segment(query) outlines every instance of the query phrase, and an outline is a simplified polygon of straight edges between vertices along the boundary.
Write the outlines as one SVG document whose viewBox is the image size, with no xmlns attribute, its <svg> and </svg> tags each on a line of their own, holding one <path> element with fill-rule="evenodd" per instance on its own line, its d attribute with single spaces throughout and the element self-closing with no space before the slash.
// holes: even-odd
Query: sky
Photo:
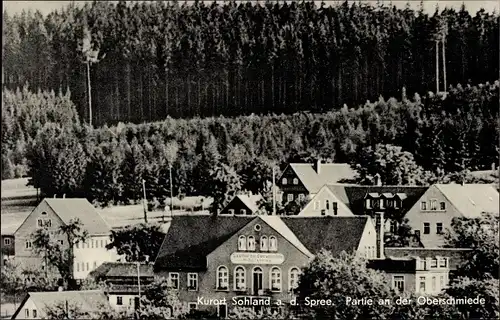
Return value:
<svg viewBox="0 0 500 320">
<path fill-rule="evenodd" d="M 490 13 L 494 10 L 499 13 L 499 0 L 473 0 L 465 1 L 443 0 L 436 1 L 432 0 L 424 0 L 424 10 L 429 13 L 434 13 L 437 4 L 441 10 L 447 7 L 451 7 L 457 9 L 464 3 L 469 12 L 474 13 L 483 8 Z M 68 5 L 71 1 L 19 1 L 3 0 L 3 6 L 9 15 L 22 12 L 24 10 L 38 10 L 44 15 Z M 404 0 L 393 0 L 392 4 L 398 7 L 404 7 L 408 1 Z M 409 2 L 412 8 L 417 9 L 420 4 L 420 0 L 413 0 Z M 86 2 L 92 2 L 90 1 L 73 1 L 75 4 L 80 5 Z M 329 1 L 325 0 L 325 3 L 332 2 L 343 2 L 341 1 Z M 389 4 L 390 0 L 383 0 L 382 2 Z M 378 1 L 361 1 L 375 3 Z M 319 5 L 322 1 L 317 1 Z M 224 2 L 219 0 L 219 3 Z M 211 3 L 212 1 L 206 1 Z"/>
</svg>

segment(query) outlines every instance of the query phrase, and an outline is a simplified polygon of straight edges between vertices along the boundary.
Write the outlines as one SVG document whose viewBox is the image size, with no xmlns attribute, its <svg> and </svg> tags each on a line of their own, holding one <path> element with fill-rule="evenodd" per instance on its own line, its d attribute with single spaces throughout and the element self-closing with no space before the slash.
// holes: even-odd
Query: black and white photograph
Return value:
<svg viewBox="0 0 500 320">
<path fill-rule="evenodd" d="M 313 1 L 309 0 L 49 1 L 3 1 L 2 25 L 1 207 L 0 319 L 94 319 L 101 320 L 226 319 L 445 320 L 500 319 L 500 116 L 500 4 L 498 0 L 441 1 L 433 0 Z"/>
</svg>

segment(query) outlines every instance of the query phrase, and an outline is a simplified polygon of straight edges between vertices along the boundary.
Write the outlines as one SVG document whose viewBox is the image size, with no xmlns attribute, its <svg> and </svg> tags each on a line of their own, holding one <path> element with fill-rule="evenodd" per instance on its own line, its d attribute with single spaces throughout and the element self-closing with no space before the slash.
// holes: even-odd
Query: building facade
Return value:
<svg viewBox="0 0 500 320">
<path fill-rule="evenodd" d="M 13 234 L 2 234 L 1 236 L 0 249 L 1 255 L 0 266 L 4 266 L 6 262 L 12 259 L 15 255 L 15 238 Z"/>
<path fill-rule="evenodd" d="M 441 292 L 449 285 L 449 260 L 445 257 L 436 256 L 423 258 L 417 257 L 397 258 L 393 257 L 382 260 L 372 260 L 368 263 L 368 267 L 386 273 L 388 276 L 393 289 L 402 293 L 404 292 L 413 293 L 421 295 L 435 295 Z"/>
<path fill-rule="evenodd" d="M 109 242 L 110 228 L 91 204 L 85 199 L 44 199 L 28 216 L 15 233 L 15 256 L 16 264 L 25 269 L 38 270 L 40 267 L 45 268 L 46 264 L 43 257 L 36 254 L 33 244 L 33 233 L 38 230 L 44 228 L 51 232 L 53 239 L 58 242 L 62 249 L 66 249 L 69 245 L 67 236 L 59 232 L 61 227 L 77 219 L 82 223 L 82 228 L 88 232 L 88 237 L 85 243 L 76 243 L 73 247 L 74 261 L 73 270 L 75 279 L 85 279 L 90 271 L 96 268 L 102 263 L 106 261 L 115 261 L 120 259 L 115 250 L 109 250 L 105 248 Z"/>
<path fill-rule="evenodd" d="M 377 238 L 374 225 L 369 217 L 306 218 L 269 216 L 243 217 L 204 216 L 199 217 L 179 216 L 173 218 L 171 225 L 154 266 L 156 275 L 169 279 L 170 286 L 179 291 L 180 300 L 187 303 L 189 309 L 206 310 L 223 317 L 234 307 L 255 307 L 256 311 L 263 306 L 280 311 L 284 306 L 275 305 L 279 299 L 286 304 L 292 297 L 292 291 L 297 285 L 301 271 L 314 257 L 314 253 L 324 248 L 336 254 L 347 251 L 374 258 Z"/>
<path fill-rule="evenodd" d="M 499 214 L 499 193 L 491 185 L 485 184 L 437 184 L 430 187 L 410 209 L 405 216 L 409 221 L 410 226 L 420 234 L 420 240 L 425 247 L 430 248 L 442 247 L 445 243 L 444 233 L 451 228 L 452 219 L 460 217 L 473 218 L 480 217 L 484 212 Z"/>
</svg>

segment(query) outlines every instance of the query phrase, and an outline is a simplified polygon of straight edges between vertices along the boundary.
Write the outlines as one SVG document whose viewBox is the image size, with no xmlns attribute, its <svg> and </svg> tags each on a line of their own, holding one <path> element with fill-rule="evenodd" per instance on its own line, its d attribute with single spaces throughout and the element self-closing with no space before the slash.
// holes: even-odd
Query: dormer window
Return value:
<svg viewBox="0 0 500 320">
<path fill-rule="evenodd" d="M 238 250 L 242 251 L 246 251 L 247 246 L 246 245 L 247 241 L 246 243 L 246 237 L 242 235 L 242 236 L 239 237 L 238 242 Z"/>
<path fill-rule="evenodd" d="M 367 198 L 365 201 L 365 205 L 367 209 L 371 209 L 371 199 Z"/>
<path fill-rule="evenodd" d="M 282 179 L 282 184 L 285 185 L 287 185 L 287 179 L 285 178 Z"/>
<path fill-rule="evenodd" d="M 233 209 L 229 209 L 228 212 L 230 215 L 234 215 L 235 210 Z"/>
<path fill-rule="evenodd" d="M 394 200 L 390 199 L 388 199 L 387 201 L 386 199 L 386 204 L 387 208 L 391 208 L 394 207 Z"/>
<path fill-rule="evenodd" d="M 373 203 L 373 208 L 376 209 L 380 208 L 380 200 L 378 199 L 374 199 L 372 205 Z"/>
<path fill-rule="evenodd" d="M 383 209 L 384 207 L 384 199 L 379 199 L 379 208 Z"/>
<path fill-rule="evenodd" d="M 293 179 L 293 184 L 296 185 L 298 185 L 298 179 L 296 178 Z"/>
</svg>

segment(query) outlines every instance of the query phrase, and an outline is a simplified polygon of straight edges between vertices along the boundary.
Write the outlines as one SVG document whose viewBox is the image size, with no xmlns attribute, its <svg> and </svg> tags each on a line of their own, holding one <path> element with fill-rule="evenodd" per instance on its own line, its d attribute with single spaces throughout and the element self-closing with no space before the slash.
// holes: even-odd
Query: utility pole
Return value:
<svg viewBox="0 0 500 320">
<path fill-rule="evenodd" d="M 143 194 L 143 199 L 144 217 L 145 223 L 148 223 L 147 216 L 147 201 L 146 192 L 145 183 L 145 179 L 142 180 Z"/>
<path fill-rule="evenodd" d="M 140 262 L 137 262 L 137 272 L 138 288 L 138 310 L 140 307 L 141 292 L 140 279 Z"/>
<path fill-rule="evenodd" d="M 273 166 L 273 172 L 272 183 L 272 187 L 273 205 L 273 216 L 277 215 L 276 214 L 276 187 L 275 189 L 276 182 L 275 180 L 276 168 L 277 167 Z"/>
<path fill-rule="evenodd" d="M 88 60 L 86 61 L 87 69 L 87 78 L 88 94 L 89 112 L 89 124 L 92 128 L 92 106 L 91 91 L 90 72 L 90 60 Z"/>
<path fill-rule="evenodd" d="M 436 40 L 436 94 L 439 93 L 439 40 Z"/>
<path fill-rule="evenodd" d="M 445 35 L 443 35 L 442 42 L 442 51 L 443 69 L 443 77 L 444 89 L 445 93 L 447 91 L 446 66 L 445 46 Z"/>
<path fill-rule="evenodd" d="M 169 172 L 170 190 L 170 197 L 171 195 L 170 202 L 170 215 L 173 216 L 173 190 L 172 173 L 172 165 L 169 165 Z"/>
</svg>

